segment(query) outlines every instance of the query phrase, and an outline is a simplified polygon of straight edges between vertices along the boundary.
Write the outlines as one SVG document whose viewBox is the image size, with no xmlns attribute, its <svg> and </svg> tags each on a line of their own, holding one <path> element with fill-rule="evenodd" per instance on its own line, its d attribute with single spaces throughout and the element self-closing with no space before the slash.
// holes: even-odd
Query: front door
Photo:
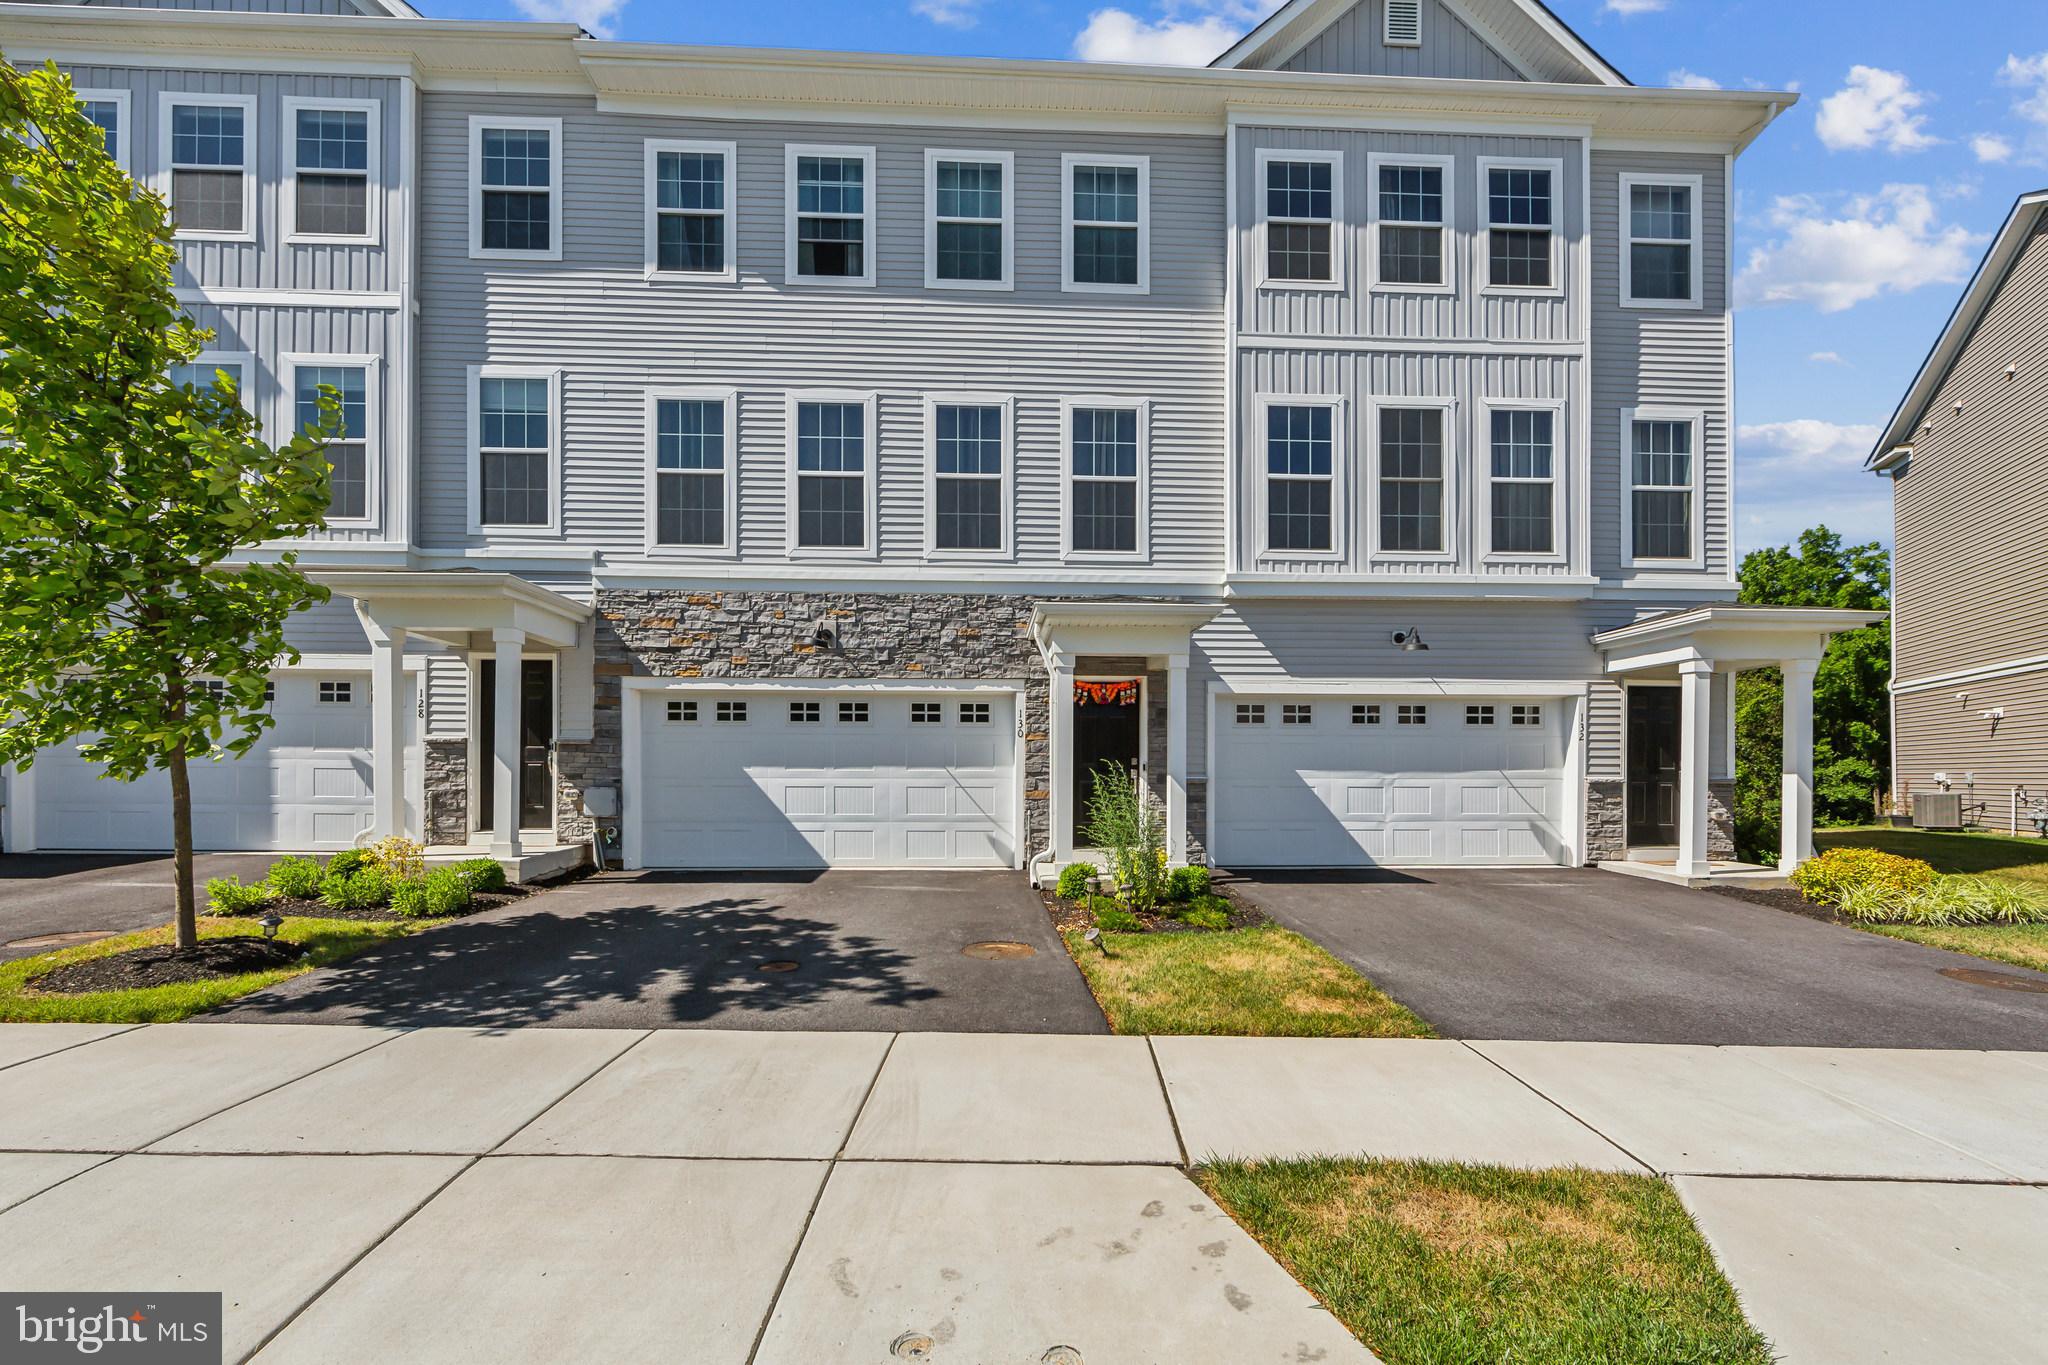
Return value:
<svg viewBox="0 0 2048 1365">
<path fill-rule="evenodd" d="M 544 829 L 553 827 L 552 764 L 554 707 L 552 662 L 545 659 L 522 660 L 521 673 L 520 780 L 520 824 L 523 829 Z M 479 759 L 479 808 L 476 826 L 481 832 L 494 829 L 495 765 L 492 760 L 495 730 L 495 659 L 481 661 L 479 683 L 478 730 L 475 749 Z"/>
<path fill-rule="evenodd" d="M 1093 682 L 1077 683 L 1074 707 L 1074 835 L 1076 846 L 1088 845 L 1083 831 L 1088 827 L 1091 799 L 1106 764 L 1135 780 L 1141 755 L 1142 689 L 1134 679 L 1111 683 Z"/>
<path fill-rule="evenodd" d="M 1678 843 L 1679 762 L 1681 710 L 1681 690 L 1673 687 L 1643 686 L 1627 688 L 1627 733 L 1626 840 L 1631 847 L 1672 847 Z"/>
</svg>

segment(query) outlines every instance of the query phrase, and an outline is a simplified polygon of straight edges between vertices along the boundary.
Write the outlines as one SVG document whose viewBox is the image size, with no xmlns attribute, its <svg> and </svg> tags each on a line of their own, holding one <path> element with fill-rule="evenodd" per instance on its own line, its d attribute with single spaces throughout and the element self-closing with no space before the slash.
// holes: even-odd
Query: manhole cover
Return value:
<svg viewBox="0 0 2048 1365">
<path fill-rule="evenodd" d="M 1939 971 L 1944 977 L 1975 985 L 2004 990 L 2048 994 L 2048 982 L 2039 978 L 1972 968 L 1949 968 Z"/>
<path fill-rule="evenodd" d="M 963 955 L 976 959 L 997 961 L 1025 959 L 1036 955 L 1037 950 L 1028 944 L 1012 941 L 986 941 L 969 944 L 962 951 Z"/>
<path fill-rule="evenodd" d="M 21 938 L 7 942 L 4 946 L 8 948 L 33 949 L 57 948 L 95 941 L 113 936 L 112 931 L 72 931 Z"/>
<path fill-rule="evenodd" d="M 1084 1365 L 1083 1359 L 1079 1351 L 1072 1347 L 1063 1345 L 1050 1348 L 1040 1357 L 1041 1365 Z"/>
<path fill-rule="evenodd" d="M 771 960 L 761 964 L 756 970 L 772 973 L 786 973 L 793 972 L 799 969 L 799 962 L 792 960 Z"/>
</svg>

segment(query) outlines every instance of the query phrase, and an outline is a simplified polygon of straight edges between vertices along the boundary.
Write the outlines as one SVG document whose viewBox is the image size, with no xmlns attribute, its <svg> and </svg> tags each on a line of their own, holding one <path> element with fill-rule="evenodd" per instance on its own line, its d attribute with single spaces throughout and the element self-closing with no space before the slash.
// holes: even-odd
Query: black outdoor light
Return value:
<svg viewBox="0 0 2048 1365">
<path fill-rule="evenodd" d="M 277 933 L 283 922 L 283 918 L 274 911 L 266 913 L 259 921 L 265 940 L 274 940 Z"/>
<path fill-rule="evenodd" d="M 1422 640 L 1418 627 L 1411 627 L 1404 631 L 1397 631 L 1392 636 L 1392 642 L 1406 652 L 1428 651 L 1430 646 Z"/>
<path fill-rule="evenodd" d="M 837 648 L 838 638 L 836 630 L 829 621 L 822 619 L 815 624 L 812 634 L 812 642 L 815 647 L 828 650 Z"/>
</svg>

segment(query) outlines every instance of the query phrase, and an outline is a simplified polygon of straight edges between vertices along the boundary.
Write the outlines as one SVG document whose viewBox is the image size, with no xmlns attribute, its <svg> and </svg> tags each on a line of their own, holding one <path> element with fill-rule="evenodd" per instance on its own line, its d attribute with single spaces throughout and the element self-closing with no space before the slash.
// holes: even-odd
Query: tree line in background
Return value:
<svg viewBox="0 0 2048 1365">
<path fill-rule="evenodd" d="M 1875 818 L 1890 770 L 1890 619 L 1833 638 L 1819 666 L 1814 687 L 1814 822 L 1824 826 L 1867 824 Z M 1881 544 L 1845 545 L 1841 536 L 1822 526 L 1801 533 L 1796 546 L 1765 548 L 1746 555 L 1739 566 L 1740 600 L 1743 604 L 1888 610 L 1891 581 L 1890 556 Z M 1780 830 L 1783 681 L 1778 668 L 1762 668 L 1739 673 L 1736 683 L 1736 836 L 1739 854 L 1744 860 L 1776 864 Z"/>
</svg>

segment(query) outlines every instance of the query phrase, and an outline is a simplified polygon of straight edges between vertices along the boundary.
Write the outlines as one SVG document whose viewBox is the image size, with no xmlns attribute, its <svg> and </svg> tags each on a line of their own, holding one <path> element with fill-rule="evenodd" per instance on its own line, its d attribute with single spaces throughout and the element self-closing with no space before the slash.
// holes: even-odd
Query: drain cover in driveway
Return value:
<svg viewBox="0 0 2048 1365">
<path fill-rule="evenodd" d="M 999 961 L 1029 958 L 1036 955 L 1037 950 L 1028 944 L 1012 941 L 986 941 L 969 944 L 962 951 L 963 955 L 975 959 Z"/>
<path fill-rule="evenodd" d="M 2003 990 L 2039 993 L 2048 993 L 2048 983 L 2036 978 L 1974 968 L 1946 968 L 1939 972 L 1945 977 L 1970 984 Z"/>
</svg>

